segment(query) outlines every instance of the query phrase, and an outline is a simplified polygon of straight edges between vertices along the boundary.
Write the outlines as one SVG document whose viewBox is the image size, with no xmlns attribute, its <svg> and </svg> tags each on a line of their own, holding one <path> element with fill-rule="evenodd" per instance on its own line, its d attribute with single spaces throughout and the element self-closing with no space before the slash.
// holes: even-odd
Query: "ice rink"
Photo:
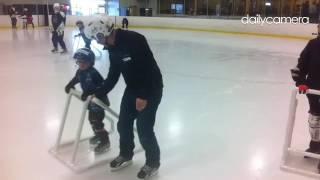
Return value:
<svg viewBox="0 0 320 180">
<path fill-rule="evenodd" d="M 195 179 L 204 180 L 304 180 L 310 178 L 282 171 L 279 169 L 281 159 L 291 90 L 294 86 L 289 70 L 296 65 L 298 56 L 308 41 L 303 40 L 270 38 L 266 37 L 171 30 L 135 29 L 146 36 L 162 71 L 165 85 L 163 99 L 158 112 L 156 127 L 156 132 L 161 147 L 162 165 L 158 176 L 153 178 L 157 180 L 191 180 Z M 74 74 L 77 68 L 72 57 L 72 50 L 78 46 L 78 40 L 72 37 L 77 32 L 70 28 L 66 32 L 65 37 L 69 51 L 68 55 L 51 54 L 52 47 L 50 33 L 45 29 L 11 31 L 10 29 L 0 29 L 0 36 L 1 66 L 0 65 L 1 94 L 0 109 L 1 113 L 0 138 L 1 145 L 0 156 L 0 180 L 7 180 L 127 180 L 135 179 L 137 171 L 144 165 L 144 152 L 136 153 L 132 167 L 111 174 L 108 163 L 80 174 L 75 174 L 49 154 L 48 150 L 54 145 L 66 98 L 64 87 Z M 294 145 L 302 149 L 306 148 L 309 141 L 305 98 L 301 97 L 298 122 L 295 130 Z M 109 65 L 107 52 L 100 50 L 95 45 L 96 61 L 96 68 L 106 77 Z M 125 85 L 122 78 L 117 86 L 109 95 L 113 109 L 118 112 L 122 95 Z M 111 137 L 112 149 L 109 153 L 116 156 L 118 152 L 118 136 L 116 132 Z M 73 118 L 66 129 L 67 136 L 72 136 L 76 129 L 78 119 Z M 71 111 L 75 117 L 81 110 L 75 104 Z"/>
</svg>

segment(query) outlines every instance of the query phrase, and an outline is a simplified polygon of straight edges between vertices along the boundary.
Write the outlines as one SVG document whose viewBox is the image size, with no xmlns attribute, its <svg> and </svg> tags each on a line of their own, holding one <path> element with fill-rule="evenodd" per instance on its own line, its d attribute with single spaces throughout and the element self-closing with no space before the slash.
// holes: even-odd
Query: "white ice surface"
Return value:
<svg viewBox="0 0 320 180">
<path fill-rule="evenodd" d="M 289 70 L 296 65 L 298 56 L 307 41 L 270 38 L 263 37 L 168 30 L 144 30 L 136 30 L 146 36 L 162 71 L 165 85 L 163 99 L 159 109 L 155 128 L 161 148 L 162 164 L 159 175 L 154 179 L 163 180 L 192 179 L 209 180 L 303 180 L 308 178 L 285 172 L 279 169 L 288 111 L 290 92 L 293 86 Z M 101 166 L 81 174 L 75 174 L 49 155 L 48 150 L 54 144 L 65 101 L 64 85 L 75 74 L 76 66 L 72 58 L 72 51 L 78 42 L 73 40 L 73 29 L 67 29 L 65 37 L 70 53 L 66 55 L 51 54 L 51 37 L 46 29 L 12 31 L 1 29 L 0 34 L 0 50 L 1 54 L 0 75 L 1 84 L 0 117 L 0 140 L 1 144 L 0 157 L 0 180 L 104 180 L 122 180 L 135 179 L 137 171 L 144 163 L 144 153 L 138 153 L 135 157 L 133 166 L 117 173 L 111 173 L 107 165 Z M 294 145 L 302 149 L 306 148 L 309 140 L 307 125 L 306 102 L 302 96 L 299 108 L 299 116 L 294 137 Z M 118 112 L 122 94 L 125 86 L 122 79 L 109 95 L 114 109 Z M 94 49 L 97 55 L 96 68 L 106 77 L 109 65 L 107 53 Z M 70 138 L 74 133 L 81 106 L 75 101 L 72 111 L 72 117 L 66 129 L 66 137 Z M 118 154 L 118 137 L 115 133 L 111 138 L 113 145 L 111 154 Z M 87 122 L 84 134 L 90 135 L 90 130 Z"/>
</svg>

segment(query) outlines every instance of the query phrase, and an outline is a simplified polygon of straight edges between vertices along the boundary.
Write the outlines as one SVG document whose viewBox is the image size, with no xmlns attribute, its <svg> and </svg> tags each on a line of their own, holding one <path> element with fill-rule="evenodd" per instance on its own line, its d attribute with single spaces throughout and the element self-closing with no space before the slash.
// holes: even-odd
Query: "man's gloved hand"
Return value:
<svg viewBox="0 0 320 180">
<path fill-rule="evenodd" d="M 146 108 L 148 101 L 146 99 L 136 98 L 136 110 L 140 112 L 142 111 Z"/>
<path fill-rule="evenodd" d="M 75 87 L 70 85 L 68 85 L 65 87 L 65 91 L 68 95 L 71 89 L 75 89 Z"/>
<path fill-rule="evenodd" d="M 96 97 L 102 100 L 106 95 L 106 94 L 102 87 L 98 87 L 95 91 L 94 94 Z"/>
<path fill-rule="evenodd" d="M 299 85 L 298 87 L 300 95 L 301 94 L 306 94 L 306 93 L 309 88 L 307 85 Z"/>
<path fill-rule="evenodd" d="M 108 96 L 103 96 L 105 97 L 96 97 L 101 100 L 105 105 L 110 106 L 110 102 Z"/>
</svg>

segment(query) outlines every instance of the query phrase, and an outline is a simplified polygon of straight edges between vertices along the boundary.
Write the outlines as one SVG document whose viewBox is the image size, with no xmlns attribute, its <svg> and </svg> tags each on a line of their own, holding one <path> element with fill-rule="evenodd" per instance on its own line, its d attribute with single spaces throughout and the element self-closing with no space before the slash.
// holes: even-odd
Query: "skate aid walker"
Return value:
<svg viewBox="0 0 320 180">
<path fill-rule="evenodd" d="M 292 92 L 290 103 L 288 120 L 286 130 L 285 142 L 283 148 L 283 152 L 281 165 L 281 169 L 287 171 L 307 176 L 320 178 L 320 171 L 318 161 L 315 160 L 320 160 L 320 155 L 318 154 L 306 152 L 303 150 L 296 149 L 292 147 L 292 137 L 296 119 L 296 113 L 298 102 L 297 96 L 298 94 L 298 89 L 294 89 Z M 306 94 L 316 95 L 320 96 L 320 91 L 309 89 Z M 305 160 L 304 156 L 311 157 Z M 315 131 L 315 135 L 317 134 Z"/>
<path fill-rule="evenodd" d="M 90 102 L 92 102 L 103 108 L 107 112 L 105 117 L 110 123 L 111 130 L 108 130 L 110 136 L 114 131 L 114 119 L 107 115 L 110 115 L 117 119 L 118 119 L 118 114 L 98 99 L 94 97 L 90 96 L 87 99 L 83 104 L 83 106 L 80 121 L 77 130 L 76 136 L 74 141 L 63 143 L 61 142 L 64 129 L 66 122 L 69 109 L 72 97 L 77 97 L 81 102 L 81 92 L 71 89 L 67 97 L 64 111 L 61 124 L 60 125 L 59 131 L 55 146 L 48 151 L 57 159 L 72 170 L 76 172 L 82 172 L 98 165 L 103 164 L 110 162 L 112 157 L 108 157 L 106 153 L 99 155 L 94 155 L 94 152 L 88 151 L 89 144 L 88 143 L 89 138 L 80 139 L 84 124 L 88 106 Z"/>
</svg>

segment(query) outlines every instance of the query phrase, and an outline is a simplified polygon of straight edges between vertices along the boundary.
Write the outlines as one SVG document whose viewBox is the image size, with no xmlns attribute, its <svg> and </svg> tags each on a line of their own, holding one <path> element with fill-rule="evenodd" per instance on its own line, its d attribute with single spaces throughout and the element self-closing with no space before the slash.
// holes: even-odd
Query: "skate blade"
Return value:
<svg viewBox="0 0 320 180">
<path fill-rule="evenodd" d="M 98 152 L 96 152 L 94 151 L 95 156 L 96 155 L 101 155 L 105 153 L 106 153 L 112 149 L 110 148 L 111 147 L 107 148 L 105 150 Z"/>
<path fill-rule="evenodd" d="M 97 146 L 100 142 L 96 142 L 98 143 L 89 143 L 90 148 L 93 148 Z"/>
<path fill-rule="evenodd" d="M 124 163 L 120 166 L 117 168 L 111 168 L 111 172 L 115 172 L 123 169 L 133 164 L 132 160 L 131 160 L 129 161 L 128 161 Z"/>
<path fill-rule="evenodd" d="M 304 156 L 304 159 L 317 159 L 312 157 L 306 156 Z M 320 154 L 318 153 L 313 153 L 316 154 Z"/>
<path fill-rule="evenodd" d="M 144 180 L 150 180 L 150 179 L 158 174 L 158 170 L 155 171 L 150 174 L 150 175 L 145 177 Z"/>
</svg>

